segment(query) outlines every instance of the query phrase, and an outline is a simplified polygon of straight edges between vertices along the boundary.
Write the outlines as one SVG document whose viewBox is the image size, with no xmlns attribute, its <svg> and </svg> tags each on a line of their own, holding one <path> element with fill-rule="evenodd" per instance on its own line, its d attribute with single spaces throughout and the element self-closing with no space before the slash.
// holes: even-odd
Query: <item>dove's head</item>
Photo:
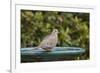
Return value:
<svg viewBox="0 0 100 73">
<path fill-rule="evenodd" d="M 57 29 L 53 29 L 53 32 L 52 33 L 58 34 L 59 33 Z"/>
</svg>

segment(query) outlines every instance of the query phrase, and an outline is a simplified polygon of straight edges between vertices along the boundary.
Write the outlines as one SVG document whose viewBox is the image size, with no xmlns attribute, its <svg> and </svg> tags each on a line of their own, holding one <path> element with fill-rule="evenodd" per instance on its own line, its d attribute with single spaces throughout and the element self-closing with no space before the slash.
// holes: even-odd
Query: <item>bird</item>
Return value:
<svg viewBox="0 0 100 73">
<path fill-rule="evenodd" d="M 40 48 L 44 49 L 45 51 L 49 52 L 53 49 L 52 48 L 56 47 L 56 46 L 58 42 L 58 30 L 57 29 L 53 29 L 53 30 L 50 34 L 45 37 L 44 38 L 37 47 Z"/>
</svg>

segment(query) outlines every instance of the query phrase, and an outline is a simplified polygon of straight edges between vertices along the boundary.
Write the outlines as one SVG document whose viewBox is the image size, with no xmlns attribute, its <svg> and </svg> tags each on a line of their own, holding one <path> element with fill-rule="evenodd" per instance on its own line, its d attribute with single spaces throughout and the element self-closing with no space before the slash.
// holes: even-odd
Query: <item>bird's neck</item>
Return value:
<svg viewBox="0 0 100 73">
<path fill-rule="evenodd" d="M 50 35 L 55 35 L 57 38 L 57 33 L 53 33 Z"/>
</svg>

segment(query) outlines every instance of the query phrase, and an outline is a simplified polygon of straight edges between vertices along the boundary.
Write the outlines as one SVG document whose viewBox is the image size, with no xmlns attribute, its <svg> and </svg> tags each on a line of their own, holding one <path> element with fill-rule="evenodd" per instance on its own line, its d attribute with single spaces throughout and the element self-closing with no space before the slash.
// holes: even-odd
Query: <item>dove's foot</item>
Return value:
<svg viewBox="0 0 100 73">
<path fill-rule="evenodd" d="M 51 48 L 42 48 L 47 52 L 51 52 Z"/>
</svg>

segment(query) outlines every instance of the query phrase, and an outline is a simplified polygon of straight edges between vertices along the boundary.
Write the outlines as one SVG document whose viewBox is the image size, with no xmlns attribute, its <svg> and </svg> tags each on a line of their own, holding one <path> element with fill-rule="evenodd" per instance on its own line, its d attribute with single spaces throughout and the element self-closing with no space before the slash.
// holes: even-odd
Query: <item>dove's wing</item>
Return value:
<svg viewBox="0 0 100 73">
<path fill-rule="evenodd" d="M 50 36 L 51 35 L 47 35 L 42 41 L 39 45 L 38 47 L 40 47 L 40 48 L 45 45 L 46 46 L 47 41 Z"/>
<path fill-rule="evenodd" d="M 44 48 L 50 47 L 51 48 L 55 47 L 57 43 L 58 38 L 55 36 L 49 35 L 47 36 L 46 36 L 40 44 L 39 47 Z"/>
</svg>

